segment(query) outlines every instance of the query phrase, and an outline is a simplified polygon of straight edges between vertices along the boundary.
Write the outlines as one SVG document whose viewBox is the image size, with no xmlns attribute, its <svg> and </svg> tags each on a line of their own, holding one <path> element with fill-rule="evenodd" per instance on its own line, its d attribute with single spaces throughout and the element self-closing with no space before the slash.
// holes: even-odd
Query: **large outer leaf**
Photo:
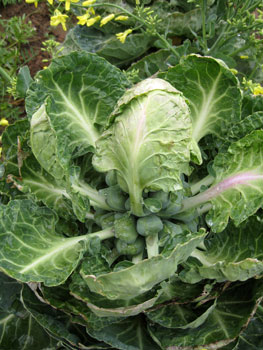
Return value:
<svg viewBox="0 0 263 350">
<path fill-rule="evenodd" d="M 254 216 L 238 227 L 235 227 L 231 222 L 228 226 L 222 233 L 213 234 L 205 240 L 206 251 L 200 251 L 196 250 L 194 256 L 199 260 L 202 265 L 197 266 L 196 269 L 200 275 L 200 279 L 206 278 L 215 279 L 220 282 L 226 280 L 231 281 L 235 281 L 239 280 L 243 281 L 263 273 L 263 220 L 256 216 Z"/>
<path fill-rule="evenodd" d="M 160 350 L 159 346 L 155 343 L 149 335 L 146 328 L 143 318 L 139 316 L 133 318 L 129 318 L 118 323 L 112 324 L 104 328 L 99 330 L 87 328 L 87 332 L 93 337 L 97 339 L 105 342 L 118 349 L 125 350 Z"/>
<path fill-rule="evenodd" d="M 230 146 L 228 152 L 219 154 L 214 158 L 213 168 L 216 175 L 216 179 L 212 188 L 206 191 L 206 195 L 211 195 L 213 208 L 209 212 L 206 218 L 207 222 L 212 228 L 213 232 L 221 232 L 226 226 L 230 216 L 237 226 L 248 217 L 256 212 L 263 204 L 263 154 L 262 150 L 263 138 L 263 131 L 257 130 L 248 135 Z"/>
<path fill-rule="evenodd" d="M 46 107 L 46 112 L 50 119 L 50 124 L 56 133 L 58 158 L 63 166 L 67 165 L 72 156 L 83 154 L 89 149 L 95 146 L 95 141 L 99 136 L 102 129 L 107 122 L 108 117 L 117 101 L 122 95 L 129 84 L 123 73 L 103 59 L 94 54 L 79 52 L 74 52 L 69 55 L 55 59 L 47 69 L 39 72 L 36 76 L 35 81 L 31 84 L 26 102 L 28 114 L 30 118 L 41 106 L 48 96 L 48 101 Z M 39 147 L 43 148 L 42 138 L 41 137 Z M 47 130 L 47 138 L 51 131 Z"/>
<path fill-rule="evenodd" d="M 153 42 L 153 38 L 144 34 L 131 34 L 126 38 L 125 43 L 121 43 L 114 34 L 110 34 L 104 33 L 96 29 L 83 26 L 76 26 L 71 30 L 70 30 L 63 45 L 64 48 L 63 53 L 75 50 L 83 50 L 89 52 L 93 52 L 106 59 L 111 63 L 119 67 L 127 65 L 143 55 L 149 48 Z"/>
<path fill-rule="evenodd" d="M 182 172 L 188 172 L 188 166 L 191 150 L 193 146 L 191 136 L 191 122 L 188 109 L 184 99 L 181 94 L 168 83 L 159 79 L 147 79 L 128 90 L 118 104 L 112 117 L 116 117 L 114 123 L 102 136 L 97 143 L 97 151 L 93 159 L 93 164 L 98 171 L 106 172 L 112 169 L 117 169 L 119 183 L 123 190 L 129 193 L 132 211 L 135 215 L 143 216 L 142 203 L 142 193 L 143 189 L 154 190 L 173 191 L 182 187 L 180 176 Z"/>
<path fill-rule="evenodd" d="M 203 57 L 196 55 L 190 55 L 182 59 L 181 63 L 176 66 L 169 69 L 167 73 L 160 74 L 160 77 L 169 81 L 174 87 L 183 92 L 184 96 L 188 99 L 190 106 L 193 123 L 193 137 L 197 142 L 204 136 L 208 134 L 214 134 L 220 138 L 224 138 L 230 126 L 240 120 L 240 116 L 241 92 L 239 88 L 237 79 L 234 75 L 225 65 L 222 61 L 209 57 Z"/>
<path fill-rule="evenodd" d="M 177 269 L 177 265 L 186 260 L 193 250 L 203 239 L 206 233 L 202 230 L 202 231 L 186 237 L 184 242 L 177 244 L 168 256 L 159 255 L 150 259 L 144 260 L 128 268 L 115 272 L 106 273 L 96 276 L 91 274 L 87 274 L 83 268 L 80 271 L 83 278 L 92 292 L 99 293 L 112 300 L 119 299 L 131 299 L 149 290 L 157 284 L 173 275 Z"/>
<path fill-rule="evenodd" d="M 83 240 L 83 236 L 65 238 L 55 232 L 55 226 L 57 218 L 51 210 L 45 207 L 39 208 L 30 200 L 15 200 L 10 202 L 8 206 L 0 206 L 0 268 L 12 277 L 20 281 L 27 282 L 33 281 L 38 282 L 44 282 L 47 286 L 57 285 L 64 282 L 76 267 L 82 256 L 84 248 L 80 241 Z"/>
<path fill-rule="evenodd" d="M 0 274 L 0 346 L 1 350 L 44 350 L 48 349 L 53 350 L 57 350 L 57 341 L 51 338 L 46 332 L 32 317 L 23 307 L 19 300 L 20 292 L 22 285 L 1 273 Z"/>
<path fill-rule="evenodd" d="M 211 312 L 204 323 L 193 331 L 193 329 L 170 329 L 162 327 L 159 325 L 150 324 L 148 328 L 151 335 L 163 349 L 170 350 L 200 350 L 204 348 L 208 350 L 212 350 L 219 349 L 233 341 L 238 336 L 242 329 L 250 319 L 251 315 L 256 309 L 258 300 L 254 289 L 255 281 L 251 281 L 244 284 L 235 284 L 228 288 L 217 300 L 217 305 Z"/>
</svg>

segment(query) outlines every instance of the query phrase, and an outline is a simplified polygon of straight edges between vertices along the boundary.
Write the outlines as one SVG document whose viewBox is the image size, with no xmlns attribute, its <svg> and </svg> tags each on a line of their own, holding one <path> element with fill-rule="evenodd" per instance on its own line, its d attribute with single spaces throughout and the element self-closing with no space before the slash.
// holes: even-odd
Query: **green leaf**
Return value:
<svg viewBox="0 0 263 350">
<path fill-rule="evenodd" d="M 47 100 L 46 108 L 46 112 L 49 118 L 50 126 L 55 132 L 57 144 L 57 155 L 63 167 L 67 168 L 70 160 L 74 157 L 81 155 L 94 148 L 95 143 L 107 121 L 109 115 L 112 111 L 115 104 L 122 95 L 129 84 L 126 79 L 123 73 L 102 58 L 94 54 L 87 53 L 83 52 L 74 52 L 69 55 L 55 59 L 48 68 L 38 73 L 34 81 L 30 86 L 26 101 L 27 111 L 30 118 L 43 104 Z M 49 127 L 47 131 L 47 136 L 51 136 Z"/>
<path fill-rule="evenodd" d="M 170 329 L 162 327 L 157 324 L 149 324 L 148 328 L 152 337 L 163 349 L 172 350 L 178 349 L 183 350 L 191 350 L 204 348 L 209 350 L 218 349 L 232 342 L 239 334 L 250 318 L 251 313 L 252 313 L 257 305 L 257 300 L 254 299 L 256 296 L 254 288 L 255 284 L 253 280 L 243 284 L 234 284 L 225 290 L 222 295 L 218 297 L 216 306 L 209 314 L 205 322 L 197 328 L 193 329 Z"/>
<path fill-rule="evenodd" d="M 194 329 L 199 327 L 205 322 L 207 318 L 214 309 L 216 305 L 215 302 L 204 307 L 194 309 L 193 304 L 190 303 L 186 305 L 174 302 L 174 303 L 166 305 L 161 306 L 157 306 L 156 310 L 146 312 L 147 317 L 153 322 L 167 328 Z"/>
<path fill-rule="evenodd" d="M 169 84 L 159 79 L 148 79 L 138 84 L 126 92 L 119 102 L 114 112 L 115 122 L 102 136 L 97 143 L 97 151 L 93 158 L 93 164 L 98 171 L 106 172 L 113 169 L 117 170 L 119 184 L 124 191 L 129 193 L 132 213 L 138 216 L 143 216 L 142 201 L 142 193 L 144 189 L 155 191 L 162 190 L 166 192 L 173 191 L 182 187 L 180 176 L 182 172 L 188 173 L 189 169 L 188 164 L 192 148 L 191 129 L 191 123 L 188 109 L 184 99 L 180 93 Z"/>
<path fill-rule="evenodd" d="M 133 318 L 129 318 L 118 323 L 112 324 L 104 328 L 99 330 L 87 328 L 89 335 L 114 347 L 116 347 L 121 350 L 160 350 L 159 346 L 155 343 L 148 334 L 142 317 L 138 316 Z"/>
<path fill-rule="evenodd" d="M 30 142 L 31 148 L 37 160 L 44 169 L 55 178 L 60 179 L 64 177 L 65 175 L 61 162 L 58 156 L 57 144 L 57 140 L 55 131 L 51 127 L 49 118 L 46 112 L 46 107 L 45 102 L 33 115 L 31 120 L 30 131 Z"/>
<path fill-rule="evenodd" d="M 214 134 L 218 137 L 224 139 L 229 129 L 229 127 L 240 120 L 241 100 L 241 92 L 238 84 L 238 80 L 222 61 L 209 57 L 203 57 L 192 54 L 181 60 L 180 64 L 169 69 L 167 73 L 159 74 L 160 77 L 166 79 L 176 88 L 182 92 L 189 102 L 193 124 L 193 137 L 197 142 L 203 137 L 208 134 Z"/>
<path fill-rule="evenodd" d="M 83 301 L 89 308 L 93 313 L 100 317 L 123 317 L 134 316 L 153 306 L 160 297 L 160 293 L 157 294 L 152 292 L 148 292 L 136 298 L 129 300 L 130 301 L 120 299 L 116 300 L 111 300 L 101 295 L 93 293 L 88 289 L 85 281 L 78 274 L 74 274 L 72 281 L 70 285 L 70 293 L 76 298 Z"/>
<path fill-rule="evenodd" d="M 250 278 L 263 274 L 263 221 L 259 216 L 254 216 L 237 227 L 234 226 L 233 223 L 229 223 L 226 229 L 222 232 L 208 236 L 204 242 L 205 246 L 205 251 L 201 251 L 197 249 L 193 252 L 192 256 L 196 257 L 202 265 L 196 267 L 196 269 L 202 278 L 216 279 L 218 282 L 227 281 L 235 281 L 239 280 L 244 281 Z"/>
<path fill-rule="evenodd" d="M 238 225 L 256 212 L 263 204 L 263 195 L 262 190 L 263 178 L 262 174 L 263 170 L 262 149 L 263 135 L 263 131 L 257 130 L 231 145 L 226 153 L 220 153 L 214 158 L 213 168 L 216 175 L 216 179 L 212 187 L 208 190 L 202 193 L 205 197 L 211 195 L 212 208 L 209 212 L 206 217 L 207 222 L 214 232 L 220 232 L 226 227 L 229 217 L 233 219 L 236 225 Z"/>
<path fill-rule="evenodd" d="M 24 66 L 19 69 L 19 71 L 17 77 L 16 91 L 17 95 L 21 98 L 24 98 L 31 82 L 32 82 L 32 80 L 28 66 Z"/>
<path fill-rule="evenodd" d="M 129 300 L 153 288 L 157 284 L 170 277 L 176 272 L 178 264 L 179 264 L 186 260 L 193 250 L 203 239 L 206 234 L 203 230 L 199 232 L 191 235 L 182 235 L 182 242 L 175 245 L 165 256 L 159 255 L 152 258 L 143 260 L 128 268 L 115 272 L 103 273 L 97 276 L 93 274 L 88 274 L 82 266 L 80 273 L 91 291 L 103 295 L 111 300 L 122 299 Z"/>
<path fill-rule="evenodd" d="M 72 197 L 67 193 L 66 188 L 66 184 L 61 180 L 57 180 L 48 173 L 43 169 L 32 155 L 23 162 L 23 166 L 21 170 L 22 177 L 21 186 L 21 191 L 30 195 L 38 201 L 41 201 L 48 207 L 55 210 L 57 214 L 63 217 L 68 218 L 73 214 L 71 203 Z"/>
<path fill-rule="evenodd" d="M 23 307 L 19 300 L 20 291 L 22 287 L 20 284 L 8 277 L 2 273 L 0 273 L 0 342 L 1 350 L 44 350 L 48 349 L 53 350 L 57 349 L 57 341 L 50 337 L 46 332 Z"/>
<path fill-rule="evenodd" d="M 111 63 L 119 67 L 126 65 L 132 62 L 137 58 L 143 55 L 148 49 L 150 47 L 153 40 L 150 36 L 143 34 L 131 34 L 126 38 L 125 43 L 121 43 L 116 37 L 115 35 L 104 33 L 94 28 L 89 28 L 85 26 L 76 26 L 71 30 L 70 30 L 63 45 L 64 49 L 62 53 L 82 50 L 89 52 L 92 52 L 106 59 Z"/>
<path fill-rule="evenodd" d="M 55 232 L 55 225 L 57 221 L 57 217 L 50 209 L 43 207 L 38 207 L 31 200 L 15 200 L 9 202 L 8 206 L 1 206 L 0 209 L 0 266 L 2 270 L 12 277 L 23 282 L 43 282 L 49 286 L 57 285 L 64 282 L 76 267 L 83 254 L 84 246 L 81 241 L 85 238 L 81 236 L 65 238 Z"/>
</svg>

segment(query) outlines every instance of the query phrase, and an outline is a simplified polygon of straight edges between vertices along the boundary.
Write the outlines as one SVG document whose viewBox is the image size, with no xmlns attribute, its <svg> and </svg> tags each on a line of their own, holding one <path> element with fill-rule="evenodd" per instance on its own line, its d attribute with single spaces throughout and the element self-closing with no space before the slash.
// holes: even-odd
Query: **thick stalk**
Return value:
<svg viewBox="0 0 263 350">
<path fill-rule="evenodd" d="M 251 172 L 247 172 L 231 176 L 227 178 L 203 192 L 193 197 L 185 198 L 182 203 L 182 207 L 178 214 L 199 206 L 206 203 L 220 195 L 222 193 L 239 185 L 248 184 L 252 181 L 263 180 L 263 175 L 259 175 Z"/>
<path fill-rule="evenodd" d="M 106 202 L 104 197 L 99 194 L 97 190 L 94 189 L 88 185 L 82 182 L 80 182 L 79 185 L 73 184 L 72 183 L 72 188 L 77 191 L 81 194 L 87 196 L 90 200 L 90 202 L 92 206 L 96 206 L 100 208 L 105 210 L 112 211 L 112 207 L 111 209 Z"/>
<path fill-rule="evenodd" d="M 145 216 L 144 209 L 143 211 L 142 196 L 141 189 L 136 186 L 134 182 L 133 186 L 128 186 L 129 188 L 129 193 L 131 212 L 135 215 L 139 217 Z"/>
<path fill-rule="evenodd" d="M 194 195 L 200 192 L 200 188 L 203 186 L 210 186 L 213 182 L 215 178 L 213 176 L 209 175 L 204 178 L 196 183 L 192 185 L 190 185 L 192 195 Z"/>
<path fill-rule="evenodd" d="M 159 243 L 158 237 L 158 233 L 152 235 L 150 235 L 145 238 L 146 243 L 147 253 L 149 259 L 153 257 L 158 255 L 159 253 L 159 248 L 158 241 Z"/>
<path fill-rule="evenodd" d="M 208 267 L 213 265 L 213 264 L 209 262 L 206 258 L 204 253 L 198 249 L 194 249 L 191 254 L 191 256 L 196 258 L 201 262 L 203 266 Z"/>
</svg>

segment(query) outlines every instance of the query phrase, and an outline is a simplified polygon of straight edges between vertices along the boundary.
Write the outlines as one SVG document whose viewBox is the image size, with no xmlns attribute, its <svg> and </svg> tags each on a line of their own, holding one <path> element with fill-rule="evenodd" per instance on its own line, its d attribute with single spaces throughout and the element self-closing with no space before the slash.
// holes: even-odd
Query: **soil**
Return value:
<svg viewBox="0 0 263 350">
<path fill-rule="evenodd" d="M 32 77 L 47 64 L 42 62 L 43 59 L 50 58 L 47 53 L 42 51 L 40 47 L 43 47 L 42 42 L 52 37 L 55 40 L 59 42 L 63 42 L 66 34 L 66 32 L 61 28 L 61 24 L 57 27 L 50 27 L 50 13 L 46 2 L 40 2 L 37 8 L 35 8 L 34 4 L 28 4 L 23 1 L 23 2 L 12 5 L 8 5 L 4 8 L 2 4 L 0 4 L 0 13 L 2 19 L 8 19 L 14 16 L 22 16 L 24 13 L 26 16 L 26 20 L 31 21 L 36 30 L 36 34 L 30 41 L 28 48 L 33 49 L 34 54 L 34 58 L 26 63 L 29 67 Z"/>
</svg>

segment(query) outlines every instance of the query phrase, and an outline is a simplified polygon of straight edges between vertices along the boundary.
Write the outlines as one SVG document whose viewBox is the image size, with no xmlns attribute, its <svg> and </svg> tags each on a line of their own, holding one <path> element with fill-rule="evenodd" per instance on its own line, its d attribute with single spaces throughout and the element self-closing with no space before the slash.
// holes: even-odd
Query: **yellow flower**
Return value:
<svg viewBox="0 0 263 350">
<path fill-rule="evenodd" d="M 128 20 L 129 17 L 124 15 L 121 15 L 117 17 L 116 16 L 115 20 L 123 21 Z"/>
<path fill-rule="evenodd" d="M 263 95 L 263 88 L 259 83 L 255 88 L 254 86 L 253 93 L 255 95 Z"/>
<path fill-rule="evenodd" d="M 61 1 L 65 1 L 65 9 L 66 11 L 70 10 L 70 3 L 73 2 L 71 3 L 76 3 L 80 1 L 78 0 L 58 0 Z"/>
<path fill-rule="evenodd" d="M 4 118 L 3 117 L 0 121 L 0 126 L 8 126 L 9 124 L 8 120 Z"/>
<path fill-rule="evenodd" d="M 0 147 L 0 158 L 2 155 L 2 147 Z"/>
<path fill-rule="evenodd" d="M 84 6 L 89 6 L 95 3 L 97 1 L 95 0 L 89 0 L 85 1 L 81 4 Z"/>
<path fill-rule="evenodd" d="M 120 40 L 121 43 L 124 43 L 126 39 L 127 36 L 131 33 L 132 33 L 132 29 L 128 29 L 123 32 L 116 34 L 117 39 Z"/>
<path fill-rule="evenodd" d="M 53 5 L 53 0 L 47 0 L 50 5 Z"/>
<path fill-rule="evenodd" d="M 239 74 L 238 73 L 238 71 L 237 70 L 232 68 L 232 69 L 229 70 L 235 75 Z"/>
<path fill-rule="evenodd" d="M 102 26 L 106 24 L 114 18 L 116 16 L 113 14 L 109 14 L 109 15 L 103 18 L 100 23 L 100 26 Z"/>
<path fill-rule="evenodd" d="M 88 20 L 87 19 L 86 25 L 89 27 L 96 23 L 96 22 L 100 20 L 101 16 L 98 16 L 91 18 Z"/>
<path fill-rule="evenodd" d="M 34 4 L 37 9 L 38 4 L 38 0 L 25 0 L 26 3 L 30 4 L 34 3 Z"/>
<path fill-rule="evenodd" d="M 64 31 L 66 31 L 67 30 L 66 25 L 66 20 L 68 17 L 68 16 L 63 14 L 58 10 L 56 9 L 54 13 L 54 16 L 51 16 L 50 25 L 52 26 L 56 26 L 60 24 L 62 25 Z"/>
<path fill-rule="evenodd" d="M 240 58 L 243 59 L 248 59 L 250 57 L 246 55 L 241 55 Z"/>
<path fill-rule="evenodd" d="M 85 14 L 81 16 L 77 16 L 77 18 L 79 21 L 78 20 L 77 24 L 84 25 L 88 22 L 87 21 L 90 17 L 90 11 L 86 11 L 86 13 Z"/>
</svg>

